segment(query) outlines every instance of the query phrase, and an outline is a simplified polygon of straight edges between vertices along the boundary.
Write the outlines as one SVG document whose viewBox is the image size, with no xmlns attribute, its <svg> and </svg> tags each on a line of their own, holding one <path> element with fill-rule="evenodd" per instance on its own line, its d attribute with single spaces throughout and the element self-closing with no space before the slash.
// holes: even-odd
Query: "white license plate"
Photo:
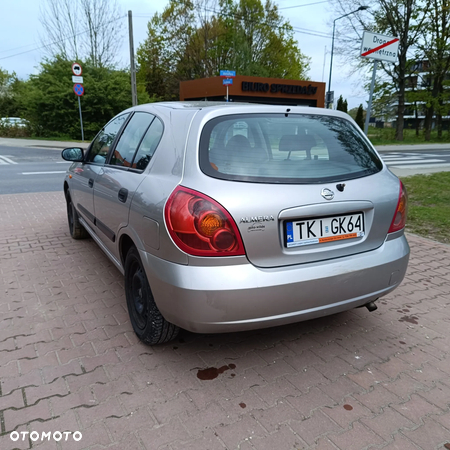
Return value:
<svg viewBox="0 0 450 450">
<path fill-rule="evenodd" d="M 342 215 L 338 216 L 290 221 L 285 223 L 286 237 L 286 247 L 293 247 L 317 244 L 363 237 L 365 233 L 364 222 L 364 216 L 362 212 L 348 215 Z"/>
</svg>

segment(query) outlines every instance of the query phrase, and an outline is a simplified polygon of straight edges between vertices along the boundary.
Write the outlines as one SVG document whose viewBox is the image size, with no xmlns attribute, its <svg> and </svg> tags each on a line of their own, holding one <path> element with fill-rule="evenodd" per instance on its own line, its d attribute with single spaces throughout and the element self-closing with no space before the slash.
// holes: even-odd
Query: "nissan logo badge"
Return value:
<svg viewBox="0 0 450 450">
<path fill-rule="evenodd" d="M 334 197 L 334 192 L 327 188 L 323 188 L 321 192 L 322 197 L 326 199 L 327 200 L 332 200 Z"/>
</svg>

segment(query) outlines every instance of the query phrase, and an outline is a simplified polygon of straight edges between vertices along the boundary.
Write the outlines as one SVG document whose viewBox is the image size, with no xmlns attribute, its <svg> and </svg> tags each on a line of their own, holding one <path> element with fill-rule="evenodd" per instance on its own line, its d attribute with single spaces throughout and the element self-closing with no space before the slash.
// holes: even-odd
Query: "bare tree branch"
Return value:
<svg viewBox="0 0 450 450">
<path fill-rule="evenodd" d="M 42 44 L 46 47 L 47 54 L 52 57 L 59 55 L 68 60 L 86 59 L 91 61 L 94 66 L 110 66 L 117 62 L 117 51 L 124 37 L 125 14 L 121 13 L 115 0 L 46 0 L 40 11 L 40 20 L 45 32 L 41 39 Z"/>
</svg>

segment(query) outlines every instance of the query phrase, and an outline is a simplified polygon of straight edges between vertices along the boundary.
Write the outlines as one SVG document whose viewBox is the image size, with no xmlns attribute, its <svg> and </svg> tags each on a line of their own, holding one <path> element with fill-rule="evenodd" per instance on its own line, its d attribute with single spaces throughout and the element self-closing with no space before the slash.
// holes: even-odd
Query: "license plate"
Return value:
<svg viewBox="0 0 450 450">
<path fill-rule="evenodd" d="M 308 245 L 319 244 L 330 242 L 357 238 L 365 236 L 364 221 L 364 216 L 362 212 L 346 215 L 342 215 L 330 217 L 297 220 L 293 221 L 289 221 L 285 223 L 286 237 L 286 245 L 288 248 Z"/>
</svg>

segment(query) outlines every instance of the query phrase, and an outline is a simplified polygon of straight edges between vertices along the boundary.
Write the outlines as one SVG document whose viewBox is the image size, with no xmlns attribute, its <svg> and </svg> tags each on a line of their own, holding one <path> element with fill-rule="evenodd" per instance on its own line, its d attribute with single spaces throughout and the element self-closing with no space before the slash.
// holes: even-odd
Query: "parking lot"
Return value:
<svg viewBox="0 0 450 450">
<path fill-rule="evenodd" d="M 363 308 L 299 324 L 251 332 L 217 335 L 197 335 L 183 331 L 172 343 L 148 348 L 134 336 L 128 317 L 121 275 L 92 240 L 74 241 L 69 237 L 63 192 L 0 195 L 0 395 L 1 449 L 168 449 L 324 449 L 450 449 L 450 246 L 410 235 L 411 259 L 407 275 L 401 287 L 378 302 L 378 310 L 371 313 Z"/>
</svg>

